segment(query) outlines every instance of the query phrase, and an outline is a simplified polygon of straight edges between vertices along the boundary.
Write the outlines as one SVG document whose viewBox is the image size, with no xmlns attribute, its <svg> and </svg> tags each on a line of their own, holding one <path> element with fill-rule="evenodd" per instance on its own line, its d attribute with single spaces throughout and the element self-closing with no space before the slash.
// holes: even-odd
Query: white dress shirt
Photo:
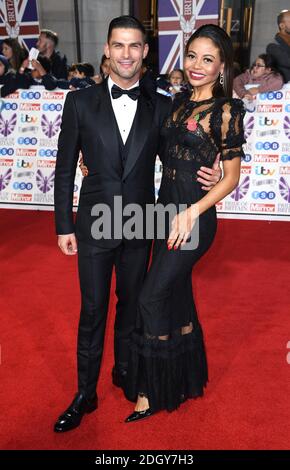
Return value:
<svg viewBox="0 0 290 470">
<path fill-rule="evenodd" d="M 125 144 L 131 129 L 133 123 L 137 108 L 138 100 L 132 100 L 129 96 L 125 94 L 120 97 L 116 99 L 112 99 L 111 90 L 115 83 L 113 81 L 109 75 L 108 82 L 108 86 L 112 105 L 115 116 L 119 129 L 124 144 Z M 138 80 L 134 85 L 128 88 L 129 89 L 134 88 L 140 84 Z"/>
</svg>

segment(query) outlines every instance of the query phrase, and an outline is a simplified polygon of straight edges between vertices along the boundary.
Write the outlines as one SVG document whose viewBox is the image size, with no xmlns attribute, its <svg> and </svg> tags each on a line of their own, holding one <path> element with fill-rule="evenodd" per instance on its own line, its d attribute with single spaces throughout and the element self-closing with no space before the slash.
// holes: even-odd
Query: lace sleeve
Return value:
<svg viewBox="0 0 290 470">
<path fill-rule="evenodd" d="M 222 107 L 220 138 L 220 144 L 221 160 L 230 160 L 236 157 L 243 158 L 244 154 L 242 146 L 245 142 L 243 124 L 243 120 L 245 113 L 242 101 L 238 99 L 233 99 L 226 102 Z"/>
</svg>

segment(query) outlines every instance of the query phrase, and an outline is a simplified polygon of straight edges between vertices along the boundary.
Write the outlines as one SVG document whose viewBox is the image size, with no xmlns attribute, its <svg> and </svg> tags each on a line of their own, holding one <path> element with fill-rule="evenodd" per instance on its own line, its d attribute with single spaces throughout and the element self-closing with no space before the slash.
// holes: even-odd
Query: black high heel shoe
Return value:
<svg viewBox="0 0 290 470">
<path fill-rule="evenodd" d="M 125 419 L 125 421 L 126 423 L 139 421 L 139 420 L 147 418 L 153 415 L 154 413 L 149 407 L 147 410 L 141 411 L 135 411 Z"/>
</svg>

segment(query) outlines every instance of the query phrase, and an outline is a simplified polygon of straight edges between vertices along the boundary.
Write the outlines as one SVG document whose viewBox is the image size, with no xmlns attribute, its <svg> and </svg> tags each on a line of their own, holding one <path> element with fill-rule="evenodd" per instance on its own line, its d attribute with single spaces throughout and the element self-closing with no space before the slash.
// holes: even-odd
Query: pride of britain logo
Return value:
<svg viewBox="0 0 290 470">
<path fill-rule="evenodd" d="M 47 115 L 42 114 L 41 121 L 41 127 L 44 134 L 49 138 L 51 138 L 55 136 L 59 131 L 62 119 L 60 114 L 56 116 L 56 117 L 53 121 L 47 120 L 49 119 L 45 116 Z"/>
<path fill-rule="evenodd" d="M 250 118 L 245 121 L 244 124 L 244 134 L 246 141 L 249 138 L 252 133 L 254 126 L 254 116 L 250 116 Z"/>
<path fill-rule="evenodd" d="M 36 181 L 38 189 L 44 194 L 48 193 L 53 187 L 54 185 L 55 171 L 54 171 L 48 176 L 43 175 L 42 171 L 38 169 L 36 175 Z"/>
<path fill-rule="evenodd" d="M 6 189 L 12 177 L 12 170 L 10 167 L 4 174 L 0 174 L 0 194 L 2 190 Z"/>
<path fill-rule="evenodd" d="M 0 114 L 0 134 L 5 137 L 9 136 L 14 130 L 16 125 L 17 119 L 17 115 L 15 112 L 9 119 L 5 119 L 1 112 Z"/>
<path fill-rule="evenodd" d="M 288 203 L 290 203 L 290 187 L 288 183 L 284 177 L 280 177 L 279 183 L 279 187 L 280 193 L 284 200 Z"/>
<path fill-rule="evenodd" d="M 289 140 L 290 138 L 290 118 L 287 116 L 285 116 L 283 124 L 284 131 L 286 135 L 288 138 Z"/>
<path fill-rule="evenodd" d="M 250 184 L 250 177 L 248 176 L 246 176 L 231 194 L 230 197 L 236 201 L 238 201 L 246 196 L 248 192 Z"/>
</svg>

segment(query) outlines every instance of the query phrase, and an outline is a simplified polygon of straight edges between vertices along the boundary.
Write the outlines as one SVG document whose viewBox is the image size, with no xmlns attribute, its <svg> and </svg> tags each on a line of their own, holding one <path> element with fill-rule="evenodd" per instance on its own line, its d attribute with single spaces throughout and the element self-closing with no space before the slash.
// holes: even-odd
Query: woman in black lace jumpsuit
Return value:
<svg viewBox="0 0 290 470">
<path fill-rule="evenodd" d="M 238 183 L 240 171 L 240 159 L 243 155 L 243 121 L 244 111 L 240 100 L 232 99 L 232 43 L 223 29 L 213 25 L 204 25 L 191 36 L 187 45 L 184 66 L 188 79 L 193 88 L 192 93 L 182 95 L 175 100 L 173 112 L 164 125 L 161 155 L 164 166 L 158 202 L 165 205 L 174 203 L 178 213 L 169 227 L 166 239 L 155 241 L 152 261 L 139 300 L 137 325 L 132 340 L 126 395 L 129 400 L 138 400 L 134 413 L 127 418 L 127 422 L 136 421 L 162 409 L 172 411 L 187 399 L 202 396 L 208 379 L 207 364 L 202 331 L 197 315 L 192 293 L 191 275 L 193 266 L 210 247 L 216 234 L 216 215 L 215 204 L 232 191 Z M 204 191 L 197 179 L 197 171 L 202 166 L 212 166 L 218 152 L 223 160 L 224 177 L 210 192 Z M 198 241 L 194 247 L 186 243 L 191 233 L 191 243 Z M 186 205 L 179 211 L 180 204 Z"/>
</svg>

